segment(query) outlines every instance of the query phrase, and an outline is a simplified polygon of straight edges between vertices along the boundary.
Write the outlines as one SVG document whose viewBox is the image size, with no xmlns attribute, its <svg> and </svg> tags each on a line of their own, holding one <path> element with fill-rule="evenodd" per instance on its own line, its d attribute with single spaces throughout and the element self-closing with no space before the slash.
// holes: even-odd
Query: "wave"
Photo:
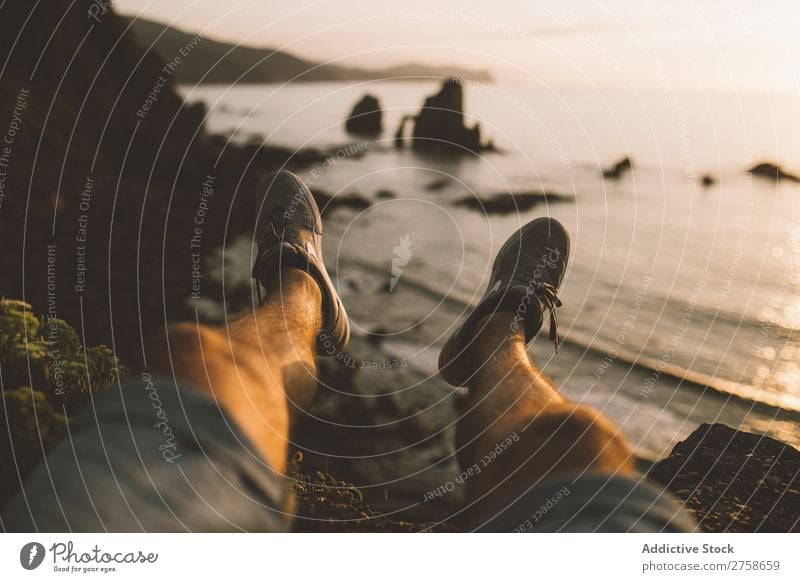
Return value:
<svg viewBox="0 0 800 582">
<path fill-rule="evenodd" d="M 615 354 L 615 359 L 651 372 L 660 377 L 664 376 L 676 381 L 678 385 L 686 385 L 700 390 L 710 389 L 723 395 L 732 396 L 759 406 L 796 412 L 800 412 L 800 398 L 790 395 L 784 395 L 760 390 L 754 386 L 737 382 L 690 370 L 673 363 L 615 346 L 612 342 L 608 342 L 572 331 L 562 340 L 580 349 L 592 352 L 605 359 L 611 353 Z"/>
<path fill-rule="evenodd" d="M 789 411 L 800 414 L 800 397 L 761 390 L 754 386 L 690 370 L 672 362 L 665 362 L 660 359 L 617 346 L 612 342 L 573 330 L 562 338 L 562 343 L 568 344 L 577 349 L 592 353 L 602 359 L 613 353 L 615 359 L 672 380 L 678 385 L 700 390 L 711 390 L 723 396 L 732 397 L 751 403 L 755 407 L 767 408 L 773 411 Z M 447 302 L 458 305 L 462 308 L 473 306 L 478 302 L 470 295 L 458 290 L 437 286 L 433 278 L 420 278 L 406 272 L 403 277 L 403 285 L 433 298 L 438 301 L 445 297 Z M 383 276 L 385 272 L 385 266 L 377 266 L 358 259 L 350 258 L 340 262 L 340 268 L 354 267 L 367 273 Z M 762 322 L 754 320 L 755 324 L 762 326 Z M 791 329 L 787 328 L 785 333 L 793 333 Z"/>
</svg>

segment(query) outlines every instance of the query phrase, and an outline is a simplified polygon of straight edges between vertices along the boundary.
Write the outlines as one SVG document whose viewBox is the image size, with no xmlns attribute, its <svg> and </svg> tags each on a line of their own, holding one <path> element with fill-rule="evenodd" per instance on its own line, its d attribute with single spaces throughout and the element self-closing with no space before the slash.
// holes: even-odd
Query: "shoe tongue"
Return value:
<svg viewBox="0 0 800 582">
<path fill-rule="evenodd" d="M 518 253 L 509 253 L 505 267 L 507 268 L 509 273 L 513 273 L 513 279 L 516 284 L 527 286 L 537 285 L 547 283 L 554 285 L 556 284 L 555 276 L 557 272 L 557 267 L 549 252 L 543 249 L 535 249 L 534 252 L 530 252 L 522 251 Z"/>
</svg>

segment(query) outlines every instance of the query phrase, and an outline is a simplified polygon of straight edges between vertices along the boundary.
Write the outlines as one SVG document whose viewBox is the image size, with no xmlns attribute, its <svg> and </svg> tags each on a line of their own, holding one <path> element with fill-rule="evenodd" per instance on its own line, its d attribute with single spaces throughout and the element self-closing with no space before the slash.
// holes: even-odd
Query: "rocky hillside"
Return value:
<svg viewBox="0 0 800 582">
<path fill-rule="evenodd" d="M 5 140 L 0 155 L 0 267 L 0 296 L 25 299 L 37 310 L 66 319 L 91 343 L 106 343 L 135 365 L 140 359 L 141 336 L 156 332 L 166 321 L 194 317 L 190 302 L 196 265 L 204 265 L 208 255 L 222 243 L 226 226 L 230 233 L 246 233 L 252 224 L 254 198 L 261 175 L 288 160 L 290 165 L 305 165 L 315 158 L 254 146 L 236 147 L 204 132 L 204 106 L 185 104 L 175 91 L 175 78 L 183 62 L 180 54 L 173 55 L 168 62 L 141 47 L 123 20 L 111 11 L 101 14 L 91 0 L 53 0 L 46 3 L 6 2 L 0 8 L 0 44 L 5 58 L 0 69 L 0 140 Z M 215 296 L 219 291 L 200 278 L 203 296 Z M 195 248 L 190 248 L 192 237 L 197 237 Z"/>
</svg>

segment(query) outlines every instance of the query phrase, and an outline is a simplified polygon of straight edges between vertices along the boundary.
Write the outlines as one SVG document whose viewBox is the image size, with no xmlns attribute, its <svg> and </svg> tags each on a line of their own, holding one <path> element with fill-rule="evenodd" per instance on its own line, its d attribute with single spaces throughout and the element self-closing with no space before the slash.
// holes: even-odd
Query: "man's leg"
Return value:
<svg viewBox="0 0 800 582">
<path fill-rule="evenodd" d="M 275 470 L 284 472 L 291 417 L 311 404 L 317 389 L 315 343 L 322 322 L 320 286 L 307 274 L 297 269 L 287 269 L 281 273 L 280 282 L 268 291 L 265 301 L 252 312 L 224 327 L 216 327 L 186 323 L 169 326 L 164 335 L 154 340 L 148 347 L 147 354 L 156 354 L 152 369 L 156 375 L 175 378 L 178 382 L 212 396 L 236 423 Z"/>
<path fill-rule="evenodd" d="M 279 171 L 267 177 L 258 215 L 256 235 L 258 250 L 253 275 L 268 294 L 254 311 L 224 327 L 188 324 L 173 325 L 146 346 L 150 369 L 123 381 L 122 385 L 92 399 L 92 405 L 69 424 L 70 436 L 49 451 L 46 462 L 27 478 L 23 493 L 3 512 L 4 528 L 21 531 L 282 531 L 288 528 L 289 492 L 283 476 L 292 417 L 310 405 L 316 392 L 316 357 L 323 328 L 326 353 L 345 349 L 350 330 L 345 310 L 322 261 L 322 226 L 320 213 L 309 190 L 296 175 Z"/>
<path fill-rule="evenodd" d="M 16 497 L 4 513 L 4 526 L 15 531 L 279 531 L 288 529 L 289 491 L 283 478 L 292 416 L 310 405 L 316 391 L 316 338 L 322 322 L 321 289 L 313 278 L 299 269 L 284 269 L 269 288 L 266 299 L 256 310 L 222 328 L 188 323 L 173 325 L 146 345 L 150 365 L 146 373 L 132 376 L 119 387 L 95 398 L 92 405 L 70 424 L 70 436 L 48 452 L 48 465 L 39 467 L 26 481 L 24 492 L 35 504 Z"/>
<path fill-rule="evenodd" d="M 477 338 L 470 349 L 470 359 L 476 363 L 472 376 L 466 408 L 457 428 L 457 444 L 461 467 L 479 466 L 481 471 L 466 483 L 471 515 L 478 521 L 492 515 L 529 488 L 547 478 L 591 472 L 630 476 L 636 475 L 633 452 L 613 423 L 591 408 L 573 404 L 560 395 L 550 379 L 542 373 L 528 357 L 524 332 L 512 330 L 513 313 L 503 312 L 484 318 L 478 325 Z M 511 435 L 519 438 L 499 454 L 493 454 L 496 446 Z"/>
<path fill-rule="evenodd" d="M 316 360 L 320 330 L 325 329 L 326 347 L 343 350 L 349 340 L 349 324 L 345 310 L 324 265 L 322 250 L 323 225 L 320 211 L 309 189 L 298 176 L 286 171 L 277 171 L 265 178 L 263 196 L 257 209 L 256 233 L 257 255 L 252 274 L 260 288 L 266 289 L 267 296 L 254 311 L 224 328 L 183 324 L 172 326 L 156 341 L 155 352 L 162 355 L 156 363 L 156 372 L 176 378 L 215 398 L 276 471 L 284 471 L 291 418 L 312 404 L 316 391 Z"/>
<path fill-rule="evenodd" d="M 451 384 L 470 389 L 464 411 L 457 428 L 458 459 L 466 479 L 468 523 L 478 529 L 494 531 L 690 531 L 694 524 L 663 492 L 642 482 L 642 477 L 636 474 L 634 454 L 612 422 L 593 409 L 568 402 L 529 358 L 525 347 L 540 330 L 549 315 L 551 339 L 558 343 L 556 308 L 562 306 L 557 294 L 565 274 L 570 248 L 569 235 L 561 224 L 550 218 L 538 218 L 514 233 L 498 251 L 484 298 L 451 335 L 440 353 L 439 366 L 441 376 Z"/>
</svg>

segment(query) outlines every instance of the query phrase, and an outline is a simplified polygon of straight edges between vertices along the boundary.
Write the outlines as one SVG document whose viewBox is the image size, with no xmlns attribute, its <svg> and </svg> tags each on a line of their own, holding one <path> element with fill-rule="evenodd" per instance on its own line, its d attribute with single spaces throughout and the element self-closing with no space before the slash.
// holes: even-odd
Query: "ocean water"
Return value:
<svg viewBox="0 0 800 582">
<path fill-rule="evenodd" d="M 571 398 L 596 405 L 618 421 L 642 455 L 660 456 L 702 422 L 726 422 L 800 444 L 800 184 L 776 183 L 746 174 L 746 169 L 759 161 L 777 161 L 800 174 L 800 98 L 793 96 L 681 93 L 667 86 L 646 91 L 583 88 L 466 86 L 465 105 L 470 123 L 478 122 L 499 151 L 453 159 L 432 158 L 394 149 L 392 138 L 402 115 L 413 114 L 438 85 L 433 81 L 182 87 L 189 100 L 203 100 L 209 107 L 208 128 L 237 140 L 263 139 L 275 146 L 330 148 L 330 160 L 304 173 L 310 185 L 335 195 L 360 194 L 374 203 L 364 211 L 337 209 L 326 222 L 325 256 L 344 295 L 357 332 L 382 331 L 386 347 L 429 375 L 435 373 L 436 354 L 459 316 L 484 293 L 492 257 L 508 235 L 535 216 L 551 215 L 564 223 L 572 235 L 572 256 L 561 294 L 560 331 L 567 341 L 556 355 L 543 337 L 535 340 L 530 353 Z M 465 197 L 544 189 L 574 198 L 506 216 L 486 215 L 454 204 Z M 344 132 L 344 120 L 352 106 L 366 91 L 378 96 L 384 108 L 384 134 L 366 141 Z M 634 160 L 634 170 L 616 181 L 604 180 L 599 169 L 627 156 Z M 226 253 L 244 266 L 250 261 L 250 242 L 232 241 Z M 700 183 L 705 173 L 716 180 L 709 188 Z M 393 258 L 397 280 L 390 293 Z"/>
</svg>

